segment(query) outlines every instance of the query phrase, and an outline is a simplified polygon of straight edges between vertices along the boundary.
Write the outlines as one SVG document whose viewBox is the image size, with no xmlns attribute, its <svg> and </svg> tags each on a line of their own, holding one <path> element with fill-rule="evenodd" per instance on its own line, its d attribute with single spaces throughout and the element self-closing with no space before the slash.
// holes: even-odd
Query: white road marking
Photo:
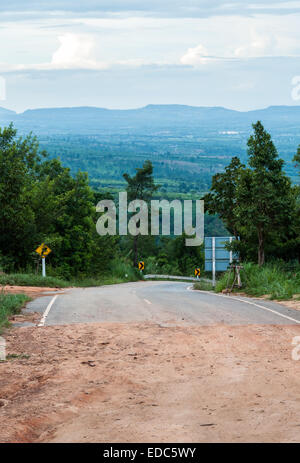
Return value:
<svg viewBox="0 0 300 463">
<path fill-rule="evenodd" d="M 46 319 L 51 309 L 51 308 L 55 301 L 58 296 L 59 295 L 55 295 L 52 299 L 48 305 L 38 326 L 41 327 L 45 325 Z"/>
<path fill-rule="evenodd" d="M 252 305 L 270 312 L 275 314 L 283 318 L 285 318 L 298 324 L 300 324 L 300 321 L 276 311 L 276 310 L 271 309 L 253 302 L 247 301 L 234 296 L 224 295 L 222 294 L 212 293 L 208 291 L 200 290 L 198 290 L 194 293 L 200 292 L 220 297 L 228 298 Z M 187 289 L 191 288 L 192 287 L 188 287 Z"/>
<path fill-rule="evenodd" d="M 151 302 L 149 300 L 145 299 L 144 300 L 147 304 L 151 305 Z"/>
</svg>

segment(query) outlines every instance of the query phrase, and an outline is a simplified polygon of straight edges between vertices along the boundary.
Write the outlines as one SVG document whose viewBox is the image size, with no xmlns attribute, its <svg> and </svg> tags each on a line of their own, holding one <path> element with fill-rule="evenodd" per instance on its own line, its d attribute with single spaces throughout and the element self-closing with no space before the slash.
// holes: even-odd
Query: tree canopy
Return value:
<svg viewBox="0 0 300 463">
<path fill-rule="evenodd" d="M 269 258 L 275 257 L 290 258 L 292 249 L 298 253 L 296 242 L 298 238 L 296 236 L 299 220 L 296 207 L 298 192 L 297 188 L 293 186 L 290 179 L 283 171 L 284 161 L 278 157 L 278 153 L 269 133 L 264 128 L 259 120 L 253 127 L 254 131 L 248 141 L 248 165 L 241 164 L 238 158 L 234 157 L 224 173 L 218 174 L 213 177 L 211 190 L 204 198 L 208 213 L 218 213 L 225 223 L 229 231 L 241 239 L 235 245 L 240 252 L 242 258 L 253 260 L 256 252 L 258 264 L 264 265 L 266 253 Z"/>
</svg>

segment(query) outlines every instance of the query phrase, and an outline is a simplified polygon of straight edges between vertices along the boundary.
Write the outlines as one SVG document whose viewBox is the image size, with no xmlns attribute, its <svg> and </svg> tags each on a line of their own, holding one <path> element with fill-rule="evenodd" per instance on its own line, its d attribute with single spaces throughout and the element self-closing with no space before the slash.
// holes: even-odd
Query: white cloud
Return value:
<svg viewBox="0 0 300 463">
<path fill-rule="evenodd" d="M 278 57 L 282 56 L 289 57 L 300 57 L 300 51 L 299 42 L 296 37 L 289 36 L 286 31 L 274 33 L 271 31 L 262 31 L 261 27 L 252 26 L 244 29 L 242 33 L 237 36 L 233 34 L 226 36 L 226 42 L 219 44 L 211 41 L 209 51 L 201 44 L 193 48 L 189 48 L 186 52 L 180 59 L 180 63 L 183 64 L 198 67 L 214 62 L 239 60 L 261 58 Z"/>
<path fill-rule="evenodd" d="M 35 66 L 40 69 L 59 70 L 74 69 L 82 69 L 99 70 L 106 69 L 110 66 L 107 62 L 101 61 L 97 61 L 94 56 L 95 42 L 94 38 L 91 35 L 83 34 L 65 33 L 65 34 L 58 36 L 58 38 L 60 45 L 58 49 L 53 53 L 51 62 Z"/>
<path fill-rule="evenodd" d="M 78 68 L 83 69 L 105 69 L 108 65 L 106 63 L 98 62 L 94 59 L 93 52 L 95 45 L 94 39 L 90 36 L 71 33 L 67 33 L 58 37 L 60 44 L 58 50 L 53 53 L 52 60 L 49 66 L 54 69 L 74 69 Z"/>
<path fill-rule="evenodd" d="M 181 57 L 180 62 L 185 65 L 190 65 L 194 66 L 198 65 L 205 64 L 208 62 L 208 53 L 205 47 L 201 44 L 199 44 L 199 45 L 193 48 L 189 48 L 185 54 Z"/>
<path fill-rule="evenodd" d="M 83 34 L 66 33 L 57 37 L 60 44 L 58 48 L 52 55 L 51 61 L 42 63 L 32 64 L 16 64 L 0 63 L 0 72 L 27 71 L 43 71 L 76 70 L 104 70 L 118 66 L 122 67 L 135 68 L 147 65 L 163 65 L 169 63 L 150 61 L 143 59 L 137 58 L 106 60 L 97 60 L 94 56 L 95 40 L 91 35 Z"/>
<path fill-rule="evenodd" d="M 77 69 L 100 70 L 106 69 L 110 66 L 107 62 L 94 60 L 93 52 L 95 45 L 94 38 L 88 35 L 69 33 L 61 35 L 57 37 L 60 44 L 58 49 L 53 53 L 51 61 L 42 63 L 32 64 L 26 64 L 10 65 L 0 64 L 0 68 L 1 72 L 35 70 L 39 71 L 48 70 L 64 70 Z"/>
<path fill-rule="evenodd" d="M 231 15 L 202 18 L 175 18 L 123 17 L 117 14 L 109 18 L 99 17 L 95 14 L 92 18 L 67 17 L 63 16 L 59 19 L 46 16 L 40 21 L 24 20 L 20 25 L 8 21 L 0 26 L 0 42 L 8 44 L 1 52 L 0 72 L 35 70 L 39 71 L 64 70 L 103 70 L 119 67 L 137 68 L 147 65 L 166 66 L 170 65 L 200 67 L 224 63 L 228 61 L 240 61 L 252 58 L 283 56 L 296 57 L 300 56 L 300 34 L 299 25 L 300 15 L 253 15 L 245 17 Z"/>
</svg>

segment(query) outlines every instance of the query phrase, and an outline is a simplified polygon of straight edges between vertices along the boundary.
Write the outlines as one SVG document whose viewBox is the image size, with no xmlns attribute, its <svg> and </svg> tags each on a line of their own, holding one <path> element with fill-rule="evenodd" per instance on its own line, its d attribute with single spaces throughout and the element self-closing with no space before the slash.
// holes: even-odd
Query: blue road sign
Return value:
<svg viewBox="0 0 300 463">
<path fill-rule="evenodd" d="M 225 248 L 225 244 L 233 241 L 236 237 L 205 237 L 205 270 L 214 272 L 221 271 L 226 271 L 228 267 L 233 260 L 238 260 L 238 255 L 234 253 L 230 252 Z"/>
</svg>

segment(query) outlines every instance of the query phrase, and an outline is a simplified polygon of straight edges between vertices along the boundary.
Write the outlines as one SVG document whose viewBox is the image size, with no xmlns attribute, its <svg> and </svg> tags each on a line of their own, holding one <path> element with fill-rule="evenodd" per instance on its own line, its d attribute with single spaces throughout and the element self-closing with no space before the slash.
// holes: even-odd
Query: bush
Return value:
<svg viewBox="0 0 300 463">
<path fill-rule="evenodd" d="M 293 267 L 293 269 L 287 264 L 280 261 L 275 263 L 266 264 L 262 266 L 258 266 L 257 264 L 249 263 L 244 264 L 244 270 L 241 271 L 241 275 L 243 284 L 242 290 L 252 296 L 259 296 L 268 295 L 272 299 L 289 299 L 296 295 L 300 295 L 300 266 Z M 219 292 L 226 288 L 228 280 L 228 270 L 222 276 L 216 285 L 216 291 Z M 233 275 L 230 276 L 229 287 L 233 281 Z"/>
<path fill-rule="evenodd" d="M 142 278 L 142 277 L 140 273 L 137 268 L 134 268 L 131 262 L 124 259 L 119 258 L 114 260 L 111 265 L 111 276 L 117 278 L 118 278 L 124 281 L 136 281 Z M 110 276 L 109 274 L 106 276 Z"/>
</svg>

